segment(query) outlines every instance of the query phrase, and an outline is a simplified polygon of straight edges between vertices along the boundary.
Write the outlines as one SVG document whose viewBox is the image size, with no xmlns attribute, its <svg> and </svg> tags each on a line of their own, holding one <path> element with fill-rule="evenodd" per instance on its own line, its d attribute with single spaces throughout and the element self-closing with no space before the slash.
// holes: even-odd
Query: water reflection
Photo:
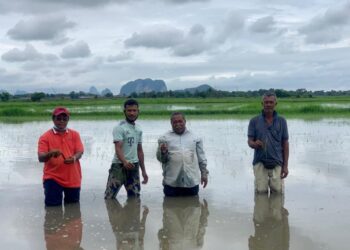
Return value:
<svg viewBox="0 0 350 250">
<path fill-rule="evenodd" d="M 46 245 L 46 250 L 58 250 L 62 249 L 69 250 L 75 250 L 84 249 L 79 245 L 81 244 L 83 227 L 81 218 L 80 205 L 78 204 L 70 204 L 65 206 L 63 211 L 63 207 L 46 207 L 45 210 L 46 210 L 44 226 L 44 230 Z"/>
<path fill-rule="evenodd" d="M 288 210 L 283 207 L 283 196 L 278 194 L 272 194 L 269 196 L 265 194 L 256 194 L 255 197 L 254 215 L 253 219 L 255 230 L 255 235 L 249 237 L 249 250 L 289 250 L 289 238 L 290 240 L 288 217 Z"/>
<path fill-rule="evenodd" d="M 142 218 L 140 220 L 141 204 L 141 200 L 138 198 L 128 198 L 123 206 L 121 205 L 118 200 L 105 200 L 107 210 L 109 219 L 111 226 L 116 238 L 116 249 L 120 250 L 131 249 L 144 249 L 144 244 L 145 226 L 147 217 L 149 210 L 145 205 L 143 208 Z"/>
<path fill-rule="evenodd" d="M 186 249 L 201 249 L 204 244 L 204 238 L 209 214 L 207 201 L 200 202 L 198 195 L 194 197 L 164 197 L 163 206 L 163 228 L 159 230 L 158 235 L 160 245 L 160 249 L 165 250 L 172 249 L 177 250 Z"/>
</svg>

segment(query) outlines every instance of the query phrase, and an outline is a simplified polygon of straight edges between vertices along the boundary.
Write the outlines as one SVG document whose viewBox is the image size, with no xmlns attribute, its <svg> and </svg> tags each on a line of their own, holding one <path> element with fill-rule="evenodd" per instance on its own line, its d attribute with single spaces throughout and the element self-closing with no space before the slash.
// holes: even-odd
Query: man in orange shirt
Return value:
<svg viewBox="0 0 350 250">
<path fill-rule="evenodd" d="M 81 181 L 81 169 L 79 160 L 82 155 L 84 150 L 79 133 L 67 127 L 70 115 L 69 111 L 63 107 L 58 107 L 53 110 L 52 117 L 54 127 L 46 132 L 39 138 L 38 147 L 38 158 L 40 162 L 44 162 L 44 167 L 43 182 L 45 197 L 45 206 L 57 206 L 62 205 L 63 194 L 64 192 L 64 202 L 67 203 L 79 202 Z"/>
</svg>

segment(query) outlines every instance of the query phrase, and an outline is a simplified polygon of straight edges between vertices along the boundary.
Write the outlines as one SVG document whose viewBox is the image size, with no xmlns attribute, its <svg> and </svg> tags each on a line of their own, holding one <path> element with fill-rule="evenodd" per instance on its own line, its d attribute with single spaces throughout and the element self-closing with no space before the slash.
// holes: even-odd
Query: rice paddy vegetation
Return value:
<svg viewBox="0 0 350 250">
<path fill-rule="evenodd" d="M 201 119 L 220 118 L 243 118 L 258 114 L 261 109 L 261 98 L 226 97 L 224 98 L 138 98 L 140 105 L 140 111 L 143 119 L 167 118 L 173 111 L 182 111 L 188 116 Z M 57 100 L 43 100 L 40 102 L 33 102 L 26 100 L 14 100 L 6 102 L 0 102 L 0 121 L 4 122 L 8 122 L 38 120 L 44 120 L 50 118 L 52 110 L 57 106 L 65 106 L 72 112 L 72 119 L 114 119 L 123 117 L 123 103 L 126 98 L 98 98 L 96 99 L 85 99 L 71 100 L 67 99 Z M 350 96 L 341 96 L 336 97 L 289 98 L 278 98 L 277 112 L 287 117 L 306 118 L 345 117 L 350 117 Z"/>
</svg>

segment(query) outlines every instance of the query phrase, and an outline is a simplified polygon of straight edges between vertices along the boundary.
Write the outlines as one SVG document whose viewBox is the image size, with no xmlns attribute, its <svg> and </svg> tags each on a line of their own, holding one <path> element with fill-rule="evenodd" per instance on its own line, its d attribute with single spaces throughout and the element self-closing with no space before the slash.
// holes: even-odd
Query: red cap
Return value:
<svg viewBox="0 0 350 250">
<path fill-rule="evenodd" d="M 63 107 L 56 107 L 53 112 L 52 114 L 53 116 L 57 116 L 61 114 L 67 114 L 65 115 L 70 116 L 70 112 L 68 111 L 69 110 Z"/>
</svg>

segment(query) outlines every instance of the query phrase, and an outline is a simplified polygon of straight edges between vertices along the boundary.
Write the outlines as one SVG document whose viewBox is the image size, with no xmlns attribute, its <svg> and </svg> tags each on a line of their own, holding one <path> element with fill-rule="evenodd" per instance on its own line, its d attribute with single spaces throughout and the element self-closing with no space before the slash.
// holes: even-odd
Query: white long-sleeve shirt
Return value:
<svg viewBox="0 0 350 250">
<path fill-rule="evenodd" d="M 207 162 L 203 148 L 203 144 L 202 139 L 198 137 L 188 130 L 186 129 L 183 134 L 177 134 L 172 131 L 167 132 L 167 133 L 159 138 L 158 142 L 157 159 L 162 162 L 163 174 L 163 184 L 175 187 L 193 187 L 199 184 L 201 179 L 201 176 L 206 177 L 208 173 L 207 167 Z M 164 143 L 167 144 L 168 150 L 168 154 L 162 154 L 160 150 L 160 145 Z"/>
</svg>

